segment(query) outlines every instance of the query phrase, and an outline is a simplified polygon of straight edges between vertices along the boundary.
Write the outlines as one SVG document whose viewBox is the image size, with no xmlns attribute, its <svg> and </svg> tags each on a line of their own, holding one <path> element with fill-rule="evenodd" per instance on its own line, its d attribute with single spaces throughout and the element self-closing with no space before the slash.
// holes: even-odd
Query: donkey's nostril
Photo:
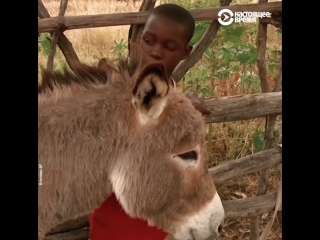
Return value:
<svg viewBox="0 0 320 240">
<path fill-rule="evenodd" d="M 220 232 L 222 231 L 224 227 L 223 224 L 220 224 L 218 228 L 218 233 L 222 233 Z"/>
</svg>

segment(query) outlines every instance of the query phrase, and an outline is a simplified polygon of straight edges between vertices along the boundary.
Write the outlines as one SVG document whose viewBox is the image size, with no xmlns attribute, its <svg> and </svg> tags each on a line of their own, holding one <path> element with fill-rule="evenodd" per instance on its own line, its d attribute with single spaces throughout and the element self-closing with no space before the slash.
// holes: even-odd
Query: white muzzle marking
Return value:
<svg viewBox="0 0 320 240">
<path fill-rule="evenodd" d="M 220 225 L 224 223 L 225 214 L 223 206 L 220 197 L 217 192 L 212 200 L 212 201 L 202 208 L 201 211 L 189 217 L 184 223 L 180 224 L 180 226 L 177 230 L 172 236 L 175 240 L 202 240 L 215 239 L 219 237 L 219 233 L 218 229 Z"/>
</svg>

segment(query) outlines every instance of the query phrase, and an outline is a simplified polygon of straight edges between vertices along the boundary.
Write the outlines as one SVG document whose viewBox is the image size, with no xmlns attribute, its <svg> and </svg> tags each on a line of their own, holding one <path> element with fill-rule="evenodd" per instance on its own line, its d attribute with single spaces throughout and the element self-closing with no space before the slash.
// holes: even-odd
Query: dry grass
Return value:
<svg viewBox="0 0 320 240">
<path fill-rule="evenodd" d="M 240 178 L 231 180 L 224 184 L 218 191 L 220 195 L 222 200 L 231 200 L 241 198 L 248 198 L 256 196 L 256 191 L 258 184 L 258 173 L 252 173 L 254 174 L 247 175 Z M 250 240 L 250 218 L 240 218 L 238 219 L 232 219 L 226 220 L 224 231 L 223 229 L 221 240 Z M 276 215 L 276 217 L 271 230 L 268 236 L 267 240 L 278 240 L 282 239 L 282 209 L 280 208 Z M 269 186 L 267 192 L 272 192 L 277 190 L 282 177 L 278 168 L 271 168 L 268 181 Z M 274 212 L 270 212 L 272 213 L 265 214 L 260 217 L 260 231 L 262 232 L 264 228 L 273 216 Z"/>
<path fill-rule="evenodd" d="M 214 166 L 223 162 L 253 154 L 255 150 L 252 143 L 253 135 L 258 131 L 264 131 L 265 119 L 255 119 L 247 121 L 242 121 L 212 124 L 212 138 L 207 141 L 211 162 L 210 166 Z M 81 61 L 91 64 L 96 63 L 97 59 L 105 56 L 110 57 L 110 50 L 115 40 L 127 40 L 129 26 L 117 26 L 113 27 L 105 27 L 90 29 L 71 30 L 64 32 L 71 42 Z M 71 16 L 139 11 L 140 1 L 137 2 L 135 7 L 132 2 L 127 3 L 114 0 L 103 1 L 101 0 L 70 0 L 65 16 Z M 234 192 L 241 192 L 247 197 L 255 196 L 259 179 L 257 174 L 255 173 L 225 183 L 219 190 L 222 200 L 228 200 L 238 197 Z M 226 221 L 226 226 L 223 232 L 222 240 L 248 240 L 250 235 L 250 223 L 249 219 L 236 219 Z M 242 94 L 241 89 L 236 86 L 237 76 L 233 76 L 233 79 L 214 82 L 218 85 L 214 93 L 217 96 L 224 96 Z M 282 215 L 280 210 L 277 215 L 278 217 L 274 223 L 271 231 L 267 240 L 278 240 L 282 239 Z M 277 189 L 281 178 L 278 168 L 272 168 L 270 172 L 268 192 Z M 279 37 L 273 26 L 268 26 L 268 48 L 273 49 L 279 48 Z M 47 0 L 43 0 L 44 4 L 51 16 L 57 16 L 59 9 L 60 1 Z M 282 139 L 282 117 L 279 115 L 276 127 L 276 142 L 281 145 Z M 66 61 L 58 48 L 55 59 L 55 66 Z M 261 231 L 273 214 L 273 213 L 262 216 L 260 225 Z M 47 57 L 43 54 L 39 52 L 39 65 L 46 65 Z M 248 0 L 236 0 L 231 4 L 239 4 L 256 3 L 257 0 L 252 1 Z M 274 78 L 269 76 L 270 85 L 274 85 Z M 247 93 L 252 93 L 249 89 Z M 161 2 L 157 1 L 157 5 Z M 257 36 L 250 36 L 254 38 Z"/>
<path fill-rule="evenodd" d="M 75 50 L 80 60 L 84 62 L 92 64 L 98 59 L 106 56 L 110 56 L 110 49 L 115 39 L 122 39 L 127 40 L 129 26 L 116 26 L 112 27 L 106 27 L 83 29 L 66 31 L 65 34 L 72 43 Z M 139 11 L 139 3 L 136 8 L 130 3 L 126 7 L 126 3 L 122 3 L 114 0 L 105 1 L 97 0 L 70 0 L 65 14 L 67 16 L 74 16 L 85 15 L 127 12 Z M 48 11 L 51 16 L 57 16 L 59 11 L 60 1 L 44 0 L 43 2 Z M 66 61 L 58 47 L 55 59 L 55 65 L 60 61 Z M 44 54 L 39 54 L 39 64 L 46 65 L 47 58 Z"/>
</svg>

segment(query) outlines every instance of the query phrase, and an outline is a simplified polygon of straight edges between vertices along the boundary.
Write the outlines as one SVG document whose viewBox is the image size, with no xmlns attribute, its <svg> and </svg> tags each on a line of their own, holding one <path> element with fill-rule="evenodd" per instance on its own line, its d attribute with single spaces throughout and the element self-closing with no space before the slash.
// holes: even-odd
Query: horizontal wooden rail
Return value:
<svg viewBox="0 0 320 240">
<path fill-rule="evenodd" d="M 209 169 L 210 174 L 214 180 L 215 185 L 218 186 L 229 180 L 234 179 L 238 177 L 263 170 L 282 163 L 282 147 L 276 147 L 247 156 L 238 159 L 225 162 Z"/>
<path fill-rule="evenodd" d="M 224 205 L 226 215 L 225 219 L 244 218 L 262 215 L 262 214 L 269 213 L 275 209 L 276 200 L 277 196 L 277 191 L 263 195 L 248 198 L 244 199 L 240 199 L 232 200 L 222 201 L 223 207 Z"/>
<path fill-rule="evenodd" d="M 50 235 L 45 238 L 45 240 L 88 240 L 89 238 L 89 229 L 87 226 L 86 228 L 78 229 L 73 231 L 61 233 Z"/>
<path fill-rule="evenodd" d="M 282 115 L 282 91 L 278 92 L 253 94 L 233 96 L 229 96 L 220 98 L 209 98 L 205 100 L 205 106 L 213 112 L 211 114 L 206 116 L 205 119 L 207 123 L 215 123 L 231 121 L 246 120 L 274 115 Z"/>
<path fill-rule="evenodd" d="M 75 29 L 92 28 L 123 25 L 144 24 L 147 18 L 148 12 L 133 12 L 129 13 L 124 13 L 102 14 L 96 15 L 74 16 L 65 16 L 48 18 L 38 19 L 38 33 L 49 32 L 54 31 L 58 28 L 62 31 Z M 234 12 L 239 11 L 246 11 L 269 12 L 282 12 L 282 1 L 274 2 L 259 4 L 233 5 L 234 6 L 219 7 L 203 9 L 197 9 L 189 10 L 192 15 L 196 21 L 209 20 L 213 20 L 218 18 L 218 14 L 220 10 L 225 9 L 229 9 Z"/>
<path fill-rule="evenodd" d="M 228 180 L 267 168 L 274 166 L 282 162 L 282 147 L 276 147 L 258 153 L 235 160 L 229 161 L 209 169 L 209 173 L 213 176 L 214 181 L 217 186 Z M 274 193 L 246 199 L 229 200 L 223 201 L 226 213 L 226 218 L 249 217 L 256 215 L 260 215 L 271 211 L 275 208 L 276 193 Z M 66 222 L 66 223 L 56 228 L 52 231 L 51 235 L 47 236 L 46 240 L 54 240 L 59 239 L 74 240 L 87 239 L 88 230 L 84 228 L 90 225 L 88 221 L 89 217 L 88 215 L 75 220 Z M 75 228 L 77 230 L 70 231 Z"/>
</svg>

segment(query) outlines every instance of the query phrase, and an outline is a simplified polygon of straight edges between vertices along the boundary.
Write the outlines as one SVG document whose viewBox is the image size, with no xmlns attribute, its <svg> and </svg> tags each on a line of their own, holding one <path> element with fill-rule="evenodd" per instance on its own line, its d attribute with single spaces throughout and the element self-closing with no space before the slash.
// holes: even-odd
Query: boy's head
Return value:
<svg viewBox="0 0 320 240">
<path fill-rule="evenodd" d="M 174 4 L 164 4 L 159 6 L 158 6 L 152 10 L 150 14 L 149 13 L 149 18 L 153 15 L 159 16 L 166 17 L 179 23 L 183 26 L 186 34 L 186 40 L 188 44 L 193 36 L 195 28 L 195 23 L 193 18 L 189 11 L 182 7 L 178 5 Z"/>
<path fill-rule="evenodd" d="M 144 57 L 143 59 L 144 63 L 154 61 L 163 61 L 168 75 L 170 76 L 175 68 L 179 63 L 182 60 L 186 59 L 190 54 L 192 47 L 189 43 L 194 33 L 195 23 L 193 18 L 189 11 L 178 5 L 172 4 L 162 4 L 153 9 L 149 15 L 140 39 L 140 45 L 144 53 Z M 130 38 L 130 31 L 129 33 L 129 40 Z"/>
</svg>

